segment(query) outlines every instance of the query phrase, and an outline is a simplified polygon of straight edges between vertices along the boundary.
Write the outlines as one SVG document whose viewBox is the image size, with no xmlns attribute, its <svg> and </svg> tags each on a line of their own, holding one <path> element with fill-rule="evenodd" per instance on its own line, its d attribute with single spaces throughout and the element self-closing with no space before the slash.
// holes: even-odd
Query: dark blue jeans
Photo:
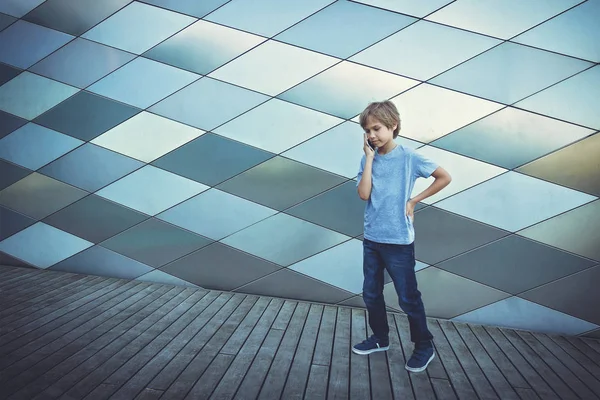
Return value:
<svg viewBox="0 0 600 400">
<path fill-rule="evenodd" d="M 424 307 L 417 285 L 415 270 L 415 263 L 414 243 L 407 245 L 379 243 L 363 239 L 363 269 L 364 275 L 363 296 L 368 312 L 369 324 L 374 335 L 381 339 L 388 339 L 389 329 L 383 292 L 384 280 L 384 267 L 388 272 L 395 287 L 401 309 L 407 314 L 410 327 L 411 342 L 422 343 L 432 340 L 433 336 L 428 329 Z"/>
</svg>

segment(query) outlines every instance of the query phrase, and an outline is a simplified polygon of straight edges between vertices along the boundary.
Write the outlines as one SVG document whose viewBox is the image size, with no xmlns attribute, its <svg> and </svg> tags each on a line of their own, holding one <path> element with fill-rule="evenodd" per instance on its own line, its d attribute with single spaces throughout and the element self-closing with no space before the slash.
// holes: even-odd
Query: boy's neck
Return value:
<svg viewBox="0 0 600 400">
<path fill-rule="evenodd" d="M 377 151 L 380 155 L 384 155 L 387 154 L 393 150 L 397 147 L 397 143 L 394 142 L 396 141 L 391 140 L 391 141 L 387 143 L 382 147 L 377 149 Z"/>
</svg>

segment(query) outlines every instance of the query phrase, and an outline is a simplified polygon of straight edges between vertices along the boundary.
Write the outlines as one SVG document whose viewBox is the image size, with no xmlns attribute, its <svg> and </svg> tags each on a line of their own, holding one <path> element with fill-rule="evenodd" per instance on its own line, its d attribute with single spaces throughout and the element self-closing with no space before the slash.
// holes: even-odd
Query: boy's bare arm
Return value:
<svg viewBox="0 0 600 400">
<path fill-rule="evenodd" d="M 373 157 L 366 157 L 365 165 L 363 171 L 361 179 L 358 186 L 358 192 L 360 199 L 367 201 L 370 197 L 372 186 L 372 169 Z"/>
<path fill-rule="evenodd" d="M 361 179 L 358 186 L 358 192 L 360 199 L 367 201 L 370 197 L 372 186 L 372 165 L 375 153 L 373 149 L 368 145 L 368 140 L 366 134 L 364 134 L 364 140 L 363 149 L 365 153 L 365 163 Z"/>
<path fill-rule="evenodd" d="M 432 196 L 440 191 L 444 188 L 451 182 L 452 178 L 450 174 L 444 169 L 442 167 L 438 167 L 432 174 L 434 178 L 434 182 L 427 188 L 419 194 L 408 201 L 407 206 L 407 215 L 413 217 L 414 208 L 416 204 L 431 196 Z"/>
</svg>

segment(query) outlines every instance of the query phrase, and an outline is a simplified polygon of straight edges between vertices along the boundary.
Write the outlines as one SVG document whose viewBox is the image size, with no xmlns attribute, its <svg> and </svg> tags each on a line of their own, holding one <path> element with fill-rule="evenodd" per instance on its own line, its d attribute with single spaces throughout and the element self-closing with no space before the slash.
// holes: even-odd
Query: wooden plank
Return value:
<svg viewBox="0 0 600 400">
<path fill-rule="evenodd" d="M 96 288 L 96 289 L 117 280 L 110 280 L 106 278 L 90 276 L 65 287 L 61 290 L 49 293 L 49 294 L 33 304 L 27 307 L 22 307 L 22 310 L 16 312 L 14 311 L 5 316 L 0 319 L 0 325 L 6 326 L 12 323 L 16 324 L 20 322 L 22 325 L 25 321 L 30 323 L 43 316 L 51 313 L 80 298 L 83 292 L 90 293 Z"/>
<path fill-rule="evenodd" d="M 351 352 L 350 355 L 350 399 L 370 399 L 371 395 L 370 390 L 369 357 Z M 364 310 L 356 309 L 351 309 L 351 346 L 357 343 L 361 342 L 367 338 L 368 334 L 366 319 L 366 314 Z"/>
<path fill-rule="evenodd" d="M 18 270 L 8 271 L 4 273 L 0 282 L 0 292 L 10 292 L 15 286 L 15 282 L 17 286 L 25 285 L 27 281 L 33 277 L 34 278 L 40 276 L 45 271 L 39 270 L 34 270 L 32 269 L 26 270 Z"/>
<path fill-rule="evenodd" d="M 96 331 L 105 323 L 156 290 L 160 286 L 156 285 L 145 284 L 143 285 L 133 285 L 129 290 L 114 298 L 109 302 L 105 303 L 106 310 L 93 310 L 97 315 L 85 322 L 75 320 L 73 325 L 67 324 L 20 348 L 8 355 L 4 359 L 14 359 L 21 358 L 2 372 L 0 382 L 4 382 L 5 392 L 10 387 L 20 387 L 23 383 L 23 372 L 36 365 L 47 357 L 58 351 L 64 355 L 64 348 L 87 333 Z M 18 379 L 14 378 L 19 375 Z"/>
<path fill-rule="evenodd" d="M 173 382 L 165 392 L 165 397 L 169 399 L 183 399 L 204 372 L 218 352 L 218 349 L 213 349 L 212 353 L 209 353 L 210 349 L 205 346 L 202 350 Z M 211 316 L 216 314 L 216 311 L 222 307 L 224 303 L 223 299 L 229 299 L 225 296 L 231 296 L 232 294 L 221 293 L 211 308 L 219 307 L 218 309 L 211 312 Z M 217 329 L 211 329 L 207 338 L 206 335 L 200 336 L 203 343 L 210 338 Z M 162 389 L 162 387 L 154 387 L 154 385 L 148 385 L 156 389 Z M 242 293 L 235 296 L 245 296 Z"/>
<path fill-rule="evenodd" d="M 432 360 L 427 369 L 427 373 L 430 378 L 435 378 L 439 379 L 448 380 L 449 378 L 447 373 L 442 363 L 440 357 L 436 357 Z M 436 320 L 432 318 L 427 318 L 428 328 L 432 324 L 437 324 Z M 436 338 L 434 335 L 433 342 L 435 347 Z M 410 357 L 410 353 L 406 356 Z"/>
<path fill-rule="evenodd" d="M 565 337 L 564 339 L 566 340 L 579 350 L 583 354 L 595 363 L 595 364 L 600 365 L 600 353 L 593 351 L 588 344 L 587 344 L 579 337 Z"/>
<path fill-rule="evenodd" d="M 527 361 L 544 379 L 553 389 L 559 397 L 566 398 L 577 398 L 576 394 L 564 383 L 532 349 L 518 336 L 516 332 L 502 328 L 498 329 L 523 356 Z M 541 398 L 547 398 L 543 396 L 538 392 Z"/>
<path fill-rule="evenodd" d="M 122 329 L 137 321 L 141 320 L 144 310 L 149 310 L 154 301 L 157 309 L 160 304 L 160 299 L 165 293 L 169 292 L 170 288 L 164 285 L 151 285 L 155 290 L 95 329 L 87 333 L 63 348 L 59 351 L 54 353 L 19 375 L 14 381 L 14 385 L 23 388 L 17 393 L 16 398 L 30 399 L 36 394 L 41 392 L 45 389 L 53 382 L 52 378 L 46 379 L 46 373 L 62 363 L 67 359 L 73 360 L 78 354 L 81 358 L 81 354 L 98 345 L 104 334 L 108 335 L 118 327 Z"/>
<path fill-rule="evenodd" d="M 32 297 L 37 295 L 37 289 L 33 294 L 31 291 L 32 283 L 36 282 L 39 286 L 42 281 L 51 283 L 56 282 L 57 279 L 71 280 L 76 279 L 88 279 L 98 278 L 95 276 L 90 276 L 59 272 L 55 272 L 49 273 L 46 271 L 37 270 L 32 272 L 28 277 L 15 276 L 4 282 L 2 287 L 0 287 L 0 292 L 10 295 L 22 294 L 27 293 Z"/>
<path fill-rule="evenodd" d="M 240 350 L 244 344 L 253 328 L 254 328 L 261 316 L 264 312 L 269 302 L 268 298 L 262 298 L 252 310 L 252 313 L 245 318 L 240 322 L 236 322 L 234 326 L 233 323 L 230 327 L 232 334 L 226 337 L 227 340 L 222 347 L 219 348 L 219 352 L 225 354 L 236 355 Z"/>
<path fill-rule="evenodd" d="M 129 399 L 134 398 L 139 391 L 149 384 L 150 381 L 156 377 L 170 361 L 176 358 L 186 345 L 190 343 L 197 337 L 203 329 L 215 332 L 220 335 L 226 335 L 224 324 L 228 322 L 238 324 L 248 312 L 256 302 L 257 298 L 253 296 L 238 295 L 233 297 L 209 320 L 200 315 L 162 350 L 154 357 L 145 363 L 142 368 L 117 391 L 110 399 Z M 206 340 L 193 343 L 203 346 Z M 243 298 L 243 301 L 238 301 Z"/>
<path fill-rule="evenodd" d="M 483 373 L 498 395 L 504 399 L 513 399 L 517 400 L 520 398 L 506 379 L 474 335 L 471 330 L 466 324 L 458 323 L 451 324 L 453 325 L 460 336 Z"/>
<path fill-rule="evenodd" d="M 371 397 L 374 399 L 392 399 L 393 397 L 392 386 L 390 374 L 388 367 L 388 361 L 387 352 L 381 352 L 377 353 L 374 353 L 368 356 L 369 360 L 369 366 Z M 366 377 L 361 378 L 366 381 Z"/>
<path fill-rule="evenodd" d="M 454 380 L 455 387 L 458 385 L 457 393 L 462 394 L 467 394 L 466 399 L 472 393 L 474 396 L 474 392 L 469 392 L 470 385 L 462 372 L 462 369 L 455 359 L 448 359 L 448 363 L 454 361 L 451 365 L 455 367 L 452 372 L 442 356 L 454 357 L 452 351 L 436 321 L 429 321 L 428 327 L 432 334 L 435 338 L 436 358 L 440 358 L 443 366 L 448 373 Z M 410 377 L 416 399 L 435 399 L 435 394 L 427 370 L 420 373 L 410 373 Z M 408 319 L 405 315 L 395 315 L 396 324 L 401 343 L 406 359 L 410 359 L 414 349 L 414 345 L 410 338 L 410 331 Z M 467 382 L 466 386 L 463 382 Z"/>
<path fill-rule="evenodd" d="M 478 325 L 469 325 L 470 328 L 476 338 L 493 360 L 496 365 L 500 370 L 513 388 L 530 388 L 530 386 L 521 374 L 494 341 L 483 327 Z"/>
<path fill-rule="evenodd" d="M 0 276 L 0 293 L 11 293 L 8 291 L 4 290 L 4 286 L 8 286 L 13 284 L 14 282 L 18 282 L 20 278 L 21 274 L 20 274 L 16 271 L 4 271 Z M 35 270 L 29 270 L 28 269 L 29 273 L 31 273 Z"/>
<path fill-rule="evenodd" d="M 394 315 L 388 312 L 387 316 L 389 328 L 390 326 L 389 339 L 390 349 L 387 353 L 387 359 L 391 383 L 392 389 L 392 395 L 394 399 L 402 399 L 411 400 L 415 398 L 409 373 L 405 368 L 406 361 L 403 349 L 399 337 Z"/>
<path fill-rule="evenodd" d="M 4 335 L 4 341 L 0 346 L 0 354 L 5 355 L 0 362 L 0 367 L 4 367 L 13 362 L 9 355 L 12 354 L 25 356 L 45 343 L 44 340 L 51 340 L 53 333 L 55 336 L 58 329 L 61 334 L 68 332 L 68 328 L 75 324 L 73 320 L 85 322 L 87 317 L 93 316 L 93 311 L 98 305 L 102 306 L 106 301 L 110 301 L 113 297 L 134 286 L 130 283 L 121 282 L 121 285 L 109 286 L 97 292 L 90 294 L 91 298 L 86 298 L 84 303 L 70 312 L 64 313 L 57 318 L 46 322 L 37 327 L 28 325 L 24 333 L 25 329 L 14 330 Z"/>
<path fill-rule="evenodd" d="M 581 340 L 584 342 L 597 353 L 600 354 L 600 341 L 596 339 L 594 339 L 582 337 Z"/>
<path fill-rule="evenodd" d="M 499 399 L 498 395 L 473 357 L 453 325 L 450 321 L 438 321 L 447 339 L 454 351 L 458 360 L 463 368 L 466 374 L 479 397 L 483 399 Z"/>
<path fill-rule="evenodd" d="M 329 373 L 329 369 L 327 366 L 315 364 L 312 364 L 309 375 L 308 381 L 304 398 L 314 400 L 326 400 L 327 396 L 327 386 Z"/>
<path fill-rule="evenodd" d="M 256 306 L 235 330 L 234 335 L 238 336 L 242 332 L 248 336 L 245 342 L 219 384 L 215 390 L 214 395 L 221 398 L 231 398 L 236 391 L 240 383 L 253 360 L 270 328 L 282 307 L 283 301 L 279 299 L 272 299 L 269 303 L 267 298 L 263 298 L 258 302 Z M 201 372 L 207 368 L 208 364 L 215 356 L 218 352 L 222 352 L 227 345 L 225 343 L 230 338 L 219 335 L 215 335 L 210 341 L 208 345 L 198 354 L 186 369 L 182 375 L 188 373 L 192 380 L 197 374 L 196 370 Z M 268 306 L 263 313 L 264 306 L 268 303 Z M 279 331 L 282 335 L 284 331 Z M 234 344 L 238 341 L 234 339 Z"/>
<path fill-rule="evenodd" d="M 97 386 L 86 396 L 86 400 L 103 400 L 107 398 L 106 394 L 109 393 L 113 392 L 115 390 L 114 385 L 103 383 L 101 383 L 101 384 Z"/>
<path fill-rule="evenodd" d="M 294 312 L 298 303 L 296 301 L 286 300 L 281 310 L 273 324 L 272 329 L 278 329 L 285 330 L 287 327 L 292 315 Z"/>
<path fill-rule="evenodd" d="M 75 274 L 63 272 L 40 269 L 36 268 L 37 269 L 29 269 L 24 272 L 9 276 L 5 276 L 0 282 L 0 290 L 9 292 L 13 292 L 24 288 L 28 282 L 39 281 L 39 279 L 43 277 L 48 280 L 54 279 L 58 277 L 68 277 Z"/>
<path fill-rule="evenodd" d="M 131 367 L 127 362 L 135 356 L 144 348 L 160 337 L 158 348 L 166 340 L 172 340 L 173 332 L 177 333 L 186 326 L 197 315 L 206 311 L 213 316 L 233 295 L 224 293 L 214 299 L 209 295 L 194 293 L 172 310 L 163 318 L 162 323 L 156 324 L 145 332 L 140 335 L 106 362 L 92 371 L 82 380 L 73 387 L 66 393 L 66 397 L 83 398 L 95 387 L 107 379 L 122 366 Z"/>
<path fill-rule="evenodd" d="M 296 302 L 284 302 L 280 299 L 273 299 L 271 303 L 236 356 L 230 368 L 215 391 L 215 396 L 222 398 L 231 398 L 235 395 L 241 393 L 243 397 L 257 398 L 263 382 L 268 372 L 284 334 L 283 330 L 271 328 L 279 324 L 287 325 L 292 316 L 288 311 L 292 305 L 295 309 Z"/>
<path fill-rule="evenodd" d="M 374 353 L 368 356 L 370 387 L 371 397 L 374 399 L 389 399 L 393 398 L 390 372 L 388 368 L 388 353 L 391 351 L 399 351 L 397 349 L 389 350 L 386 352 L 380 352 Z M 365 315 L 365 325 L 366 323 L 366 316 L 363 310 L 360 310 L 360 314 Z M 367 376 L 361 378 L 362 380 L 367 381 Z"/>
<path fill-rule="evenodd" d="M 575 362 L 564 352 L 558 352 L 559 348 L 553 347 L 557 354 L 554 354 L 538 340 L 535 336 L 528 332 L 520 331 L 516 331 L 516 333 L 560 378 L 576 393 L 582 398 L 587 399 L 596 397 L 594 393 L 579 379 L 583 377 L 580 372 L 595 381 L 595 379 Z M 576 370 L 572 369 L 577 366 Z M 568 367 L 564 365 L 567 363 Z"/>
<path fill-rule="evenodd" d="M 77 352 L 55 366 L 28 386 L 38 388 L 42 398 L 55 398 L 61 395 L 79 380 L 84 378 L 87 373 L 86 367 L 92 370 L 117 352 L 129 342 L 159 321 L 166 313 L 190 295 L 191 289 L 186 293 L 183 287 L 173 287 L 167 292 L 132 316 L 111 329 Z M 31 399 L 27 395 L 27 389 L 22 399 Z"/>
<path fill-rule="evenodd" d="M 125 332 L 106 346 L 98 350 L 73 369 L 68 373 L 63 375 L 52 385 L 42 392 L 43 399 L 49 395 L 54 396 L 54 398 L 61 396 L 75 385 L 83 381 L 95 371 L 115 356 L 120 355 L 132 348 L 131 344 L 135 342 L 139 343 L 139 337 L 145 334 L 148 335 L 163 329 L 171 323 L 173 318 L 178 312 L 178 307 L 185 303 L 187 305 L 191 301 L 195 301 L 194 295 L 200 297 L 200 292 L 193 289 L 183 289 L 164 304 L 149 317 Z M 212 301 L 217 295 L 209 293 L 202 298 L 206 301 Z"/>
<path fill-rule="evenodd" d="M 23 271 L 31 271 L 31 269 L 13 267 L 4 265 L 0 265 L 0 278 L 2 277 L 9 276 L 13 274 L 23 273 Z"/>
<path fill-rule="evenodd" d="M 432 385 L 434 389 L 436 396 L 437 400 L 452 400 L 457 399 L 456 395 L 449 380 L 436 378 L 431 378 Z"/>
<path fill-rule="evenodd" d="M 105 380 L 105 382 L 120 386 L 131 379 L 141 368 L 163 350 L 167 350 L 167 355 L 176 354 L 183 346 L 182 342 L 186 342 L 197 334 L 201 329 L 209 324 L 214 325 L 216 331 L 221 325 L 243 301 L 246 296 L 242 294 L 221 294 L 217 299 L 204 309 L 200 308 L 196 309 L 192 308 L 165 330 L 159 333 L 152 341 Z M 166 349 L 167 345 L 171 348 Z"/>
<path fill-rule="evenodd" d="M 28 307 L 36 302 L 40 298 L 50 292 L 58 293 L 58 290 L 62 290 L 70 284 L 84 279 L 85 275 L 65 274 L 66 275 L 59 274 L 49 279 L 43 276 L 31 284 L 37 289 L 33 294 L 29 285 L 19 290 L 11 291 L 11 296 L 3 296 L 2 301 L 3 308 L 0 312 L 0 318 L 10 314 L 20 309 Z"/>
<path fill-rule="evenodd" d="M 535 390 L 527 388 L 515 388 L 515 389 L 522 400 L 541 400 L 539 396 L 536 394 Z"/>
<path fill-rule="evenodd" d="M 429 322 L 429 329 L 434 337 L 434 343 L 436 350 L 436 356 L 440 361 L 448 374 L 451 385 L 454 389 L 458 398 L 475 398 L 477 397 L 474 389 L 469 379 L 465 373 L 452 348 L 440 326 L 437 320 Z M 416 374 L 411 374 L 412 378 Z"/>
<path fill-rule="evenodd" d="M 234 359 L 233 355 L 218 353 L 210 365 L 193 387 L 185 398 L 190 399 L 199 400 L 208 399 L 213 391 L 216 387 Z M 172 397 L 165 397 L 170 399 Z"/>
<path fill-rule="evenodd" d="M 430 322 L 438 357 L 423 374 L 410 374 L 404 370 L 405 354 L 412 352 L 407 319 L 402 315 L 389 315 L 391 351 L 358 358 L 350 356 L 350 346 L 366 337 L 368 332 L 364 310 L 297 302 L 249 295 L 214 292 L 155 284 L 34 270 L 24 272 L 0 268 L 0 276 L 23 276 L 0 289 L 0 316 L 8 320 L 0 329 L 0 398 L 23 399 L 72 398 L 102 399 L 159 398 L 295 398 L 328 399 L 357 397 L 364 398 L 472 398 L 489 396 L 491 392 L 460 392 L 460 374 L 470 386 L 469 378 L 489 381 L 488 386 L 501 398 L 541 399 L 563 398 L 600 398 L 600 344 L 594 340 L 434 321 Z M 216 300 L 221 296 L 228 297 L 219 307 Z M 180 391 L 172 391 L 181 381 L 185 382 Z M 353 362 L 357 360 L 365 365 L 358 369 Z M 206 305 L 194 309 L 203 300 Z"/>
<path fill-rule="evenodd" d="M 328 385 L 328 399 L 336 400 L 341 399 L 348 399 L 349 395 L 350 349 L 351 344 L 349 340 L 351 329 L 351 309 L 343 307 L 338 308 L 333 347 L 332 359 L 331 363 L 330 374 Z"/>
<path fill-rule="evenodd" d="M 564 337 L 556 335 L 546 335 L 557 344 L 572 357 L 584 368 L 590 373 L 598 380 L 600 380 L 600 365 L 597 364 L 583 353 L 574 345 L 570 341 Z"/>
<path fill-rule="evenodd" d="M 60 289 L 57 289 L 56 298 L 50 300 L 38 305 L 30 305 L 24 304 L 20 306 L 11 314 L 0 320 L 0 326 L 4 326 L 4 330 L 0 335 L 0 346 L 8 343 L 18 337 L 65 315 L 80 306 L 85 305 L 87 300 L 94 299 L 94 291 L 103 290 L 95 295 L 96 297 L 112 290 L 116 287 L 114 286 L 105 291 L 107 284 L 89 290 L 81 289 L 77 298 L 72 298 L 73 303 L 78 303 L 69 310 L 65 310 L 65 304 L 57 304 L 63 301 L 64 297 L 61 296 Z M 42 310 L 46 311 L 46 315 L 41 313 Z M 67 294 L 74 294 L 77 292 L 74 291 Z"/>
<path fill-rule="evenodd" d="M 85 330 L 90 325 L 94 327 L 97 322 L 111 313 L 113 308 L 126 300 L 140 290 L 150 285 L 132 281 L 102 295 L 71 313 L 65 315 L 43 326 L 17 338 L 11 342 L 0 346 L 0 354 L 4 354 L 0 362 L 0 368 L 4 368 L 41 349 L 43 355 L 45 346 L 69 334 L 75 329 L 75 334 L 81 330 Z"/>
<path fill-rule="evenodd" d="M 265 307 L 269 303 L 267 299 L 260 299 L 245 316 L 237 309 L 218 331 L 214 327 L 208 326 L 204 327 L 154 379 L 148 386 L 157 389 L 167 391 L 166 396 L 171 396 L 177 393 L 184 394 L 192 387 L 198 378 L 208 367 L 213 358 L 221 351 L 226 342 L 239 331 L 249 329 L 260 319 Z M 270 305 L 282 306 L 279 302 L 275 302 Z M 274 319 L 276 313 L 271 317 Z"/>
<path fill-rule="evenodd" d="M 590 369 L 593 371 L 593 368 L 588 369 L 586 367 L 597 367 L 587 359 L 579 354 L 571 354 L 563 349 L 559 344 L 554 341 L 547 335 L 537 333 L 532 335 L 546 348 L 555 356 L 580 380 L 596 395 L 600 397 L 600 380 L 591 373 Z M 578 362 L 582 359 L 583 363 Z M 578 353 L 576 349 L 574 353 Z"/>
<path fill-rule="evenodd" d="M 135 396 L 135 400 L 157 400 L 161 398 L 165 392 L 157 390 L 148 388 L 145 388 L 136 398 Z"/>
<path fill-rule="evenodd" d="M 100 356 L 98 362 L 100 366 L 91 371 L 86 378 L 87 386 L 92 387 L 111 375 L 111 373 L 125 365 L 130 366 L 128 363 L 133 358 L 140 355 L 148 345 L 155 343 L 157 337 L 161 335 L 161 340 L 165 340 L 165 336 L 172 332 L 168 328 L 179 327 L 182 322 L 187 322 L 189 317 L 187 313 L 191 309 L 200 312 L 209 304 L 214 300 L 203 293 L 195 293 L 193 289 L 188 290 L 184 298 L 179 299 L 178 304 L 174 304 L 167 312 L 157 324 L 140 333 L 122 346 L 118 351 L 114 352 L 110 351 L 106 357 Z M 87 393 L 80 383 L 70 390 Z M 111 383 L 111 387 L 118 388 L 114 382 L 104 382 Z"/>
<path fill-rule="evenodd" d="M 45 316 L 41 316 L 32 322 L 27 322 L 27 320 L 21 320 L 5 326 L 7 332 L 0 336 L 0 355 L 4 354 L 15 346 L 21 343 L 27 343 L 29 338 L 37 338 L 40 334 L 56 328 L 89 310 L 94 304 L 95 300 L 119 288 L 126 283 L 123 281 L 114 281 L 94 290 L 82 292 L 73 302 Z"/>
<path fill-rule="evenodd" d="M 31 292 L 30 285 L 38 285 L 42 282 L 54 279 L 66 278 L 67 277 L 60 274 L 47 274 L 40 270 L 32 270 L 26 275 L 16 274 L 5 278 L 0 281 L 0 292 L 4 293 L 3 299 L 12 299 L 15 295 L 22 294 L 24 291 Z"/>
<path fill-rule="evenodd" d="M 8 265 L 4 264 L 0 264 L 0 273 L 5 274 L 3 273 L 8 273 L 25 270 L 26 271 L 30 269 L 28 268 L 24 268 Z"/>
<path fill-rule="evenodd" d="M 269 399 L 280 398 L 285 384 L 286 378 L 290 369 L 291 365 L 308 313 L 310 307 L 308 303 L 299 303 L 296 308 L 288 325 L 274 359 L 263 386 L 259 394 L 259 399 Z"/>
<path fill-rule="evenodd" d="M 17 286 L 17 282 L 25 283 L 40 282 L 44 280 L 51 281 L 62 278 L 66 279 L 81 275 L 70 273 L 55 271 L 51 271 L 40 269 L 31 269 L 27 274 L 16 279 L 14 275 L 11 279 L 2 279 L 0 287 L 0 291 L 4 291 L 12 293 L 21 292 L 28 287 L 27 284 L 23 285 L 21 284 Z"/>
<path fill-rule="evenodd" d="M 49 305 L 62 299 L 70 293 L 74 293 L 73 288 L 82 288 L 88 282 L 96 278 L 82 275 L 72 275 L 59 281 L 55 286 L 47 287 L 32 294 L 29 287 L 27 293 L 21 299 L 10 302 L 1 302 L 6 305 L 0 312 L 0 321 L 6 322 L 5 318 L 19 313 L 27 315 L 44 305 Z"/>
<path fill-rule="evenodd" d="M 37 267 L 33 267 L 29 265 L 23 265 L 19 266 L 4 264 L 0 264 L 0 269 L 4 270 L 2 271 L 13 270 L 26 271 L 32 269 L 38 269 Z"/>
<path fill-rule="evenodd" d="M 249 362 L 240 362 L 232 365 L 214 393 L 214 399 L 228 399 L 232 398 L 240 400 L 257 398 L 283 338 L 284 331 L 277 329 L 270 329 L 267 334 L 255 357 Z M 239 360 L 246 360 L 250 355 L 237 355 L 235 362 Z M 233 385 L 227 386 L 230 381 Z"/>
<path fill-rule="evenodd" d="M 335 331 L 335 323 L 337 316 L 337 308 L 332 306 L 325 306 L 322 317 L 314 352 L 312 363 L 313 365 L 330 366 L 333 347 L 333 342 Z"/>
<path fill-rule="evenodd" d="M 10 336 L 17 328 L 19 332 L 26 333 L 59 317 L 77 309 L 79 307 L 88 303 L 97 297 L 117 287 L 122 286 L 125 282 L 107 278 L 97 278 L 92 281 L 92 285 L 84 289 L 73 290 L 57 302 L 45 307 L 36 308 L 32 313 L 25 315 L 18 314 L 4 318 L 0 327 L 0 345 L 7 342 L 6 336 L 10 338 L 8 340 L 21 335 Z"/>
<path fill-rule="evenodd" d="M 485 327 L 484 329 L 518 370 L 529 384 L 542 399 L 557 399 L 559 398 L 552 388 L 548 384 L 545 380 L 524 357 L 519 351 L 502 333 L 498 328 L 490 327 Z"/>
<path fill-rule="evenodd" d="M 314 350 L 323 312 L 323 305 L 311 304 L 308 315 L 303 329 L 301 335 L 284 388 L 282 397 L 286 399 L 303 399 L 313 357 Z"/>
</svg>

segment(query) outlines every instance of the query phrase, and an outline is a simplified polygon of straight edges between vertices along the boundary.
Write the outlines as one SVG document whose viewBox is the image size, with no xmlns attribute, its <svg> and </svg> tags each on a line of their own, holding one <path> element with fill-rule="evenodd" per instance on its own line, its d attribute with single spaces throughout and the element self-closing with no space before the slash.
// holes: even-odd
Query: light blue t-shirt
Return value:
<svg viewBox="0 0 600 400">
<path fill-rule="evenodd" d="M 427 178 L 433 173 L 438 166 L 433 162 L 410 148 L 398 144 L 393 150 L 384 155 L 376 153 L 372 164 L 372 188 L 370 198 L 366 204 L 364 214 L 364 237 L 369 240 L 380 243 L 409 244 L 413 242 L 415 238 L 414 228 L 411 218 L 406 215 L 406 204 L 410 198 L 416 179 L 420 177 Z M 362 177 L 366 156 L 362 156 L 358 174 L 357 187 Z"/>
</svg>

